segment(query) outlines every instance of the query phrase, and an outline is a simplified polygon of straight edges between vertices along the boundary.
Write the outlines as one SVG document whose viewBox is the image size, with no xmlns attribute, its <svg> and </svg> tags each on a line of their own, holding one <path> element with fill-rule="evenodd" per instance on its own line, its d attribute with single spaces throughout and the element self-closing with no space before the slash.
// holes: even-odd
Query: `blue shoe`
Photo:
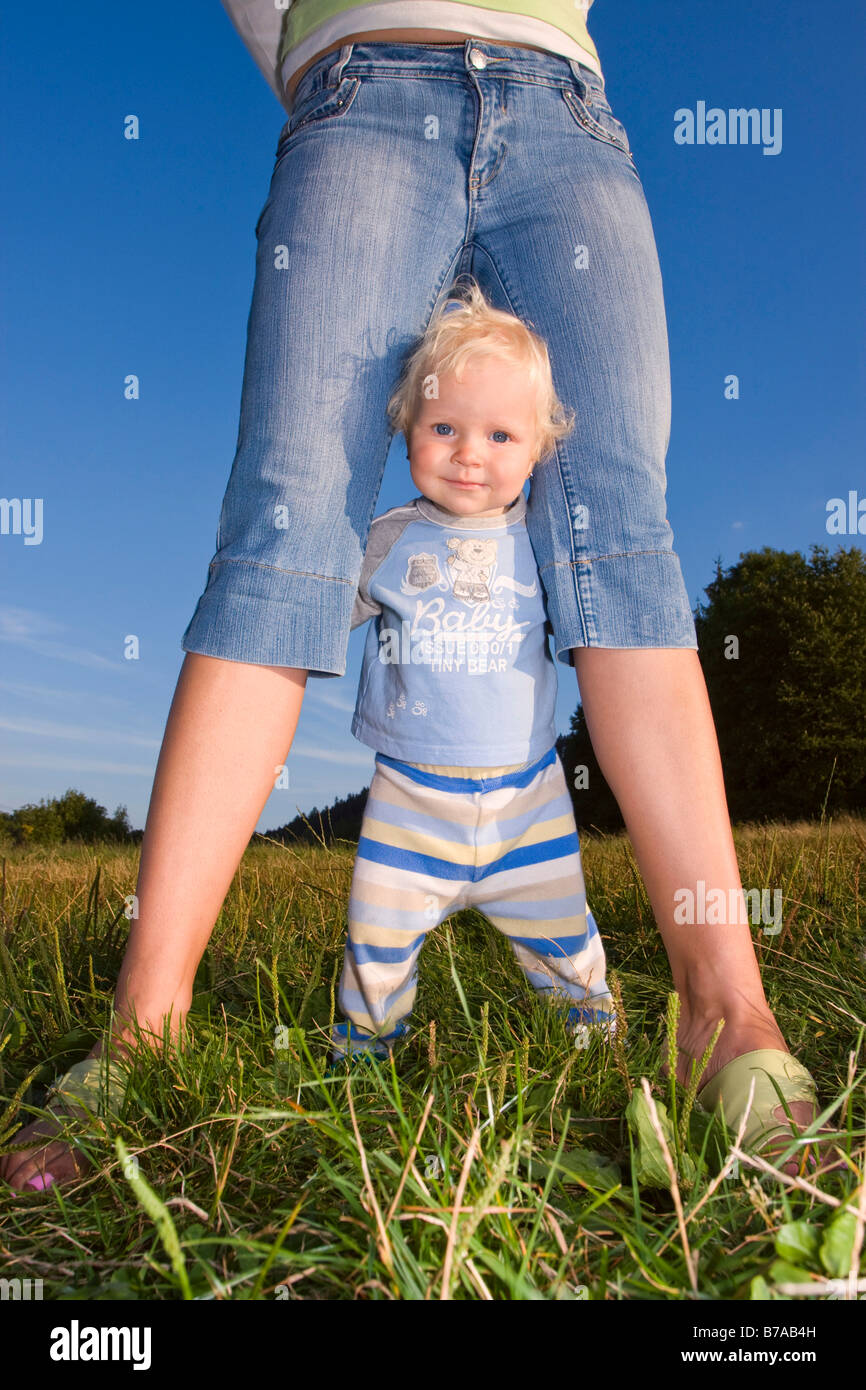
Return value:
<svg viewBox="0 0 866 1390">
<path fill-rule="evenodd" d="M 349 1070 L 353 1070 L 360 1064 L 368 1065 L 372 1062 L 387 1061 L 390 1054 L 371 1048 L 358 1050 L 350 1054 L 346 1054 L 332 1059 L 323 1074 L 327 1077 L 342 1073 L 347 1074 Z"/>
<path fill-rule="evenodd" d="M 601 1036 L 604 1041 L 609 1043 L 616 1032 L 616 1019 L 614 1013 L 586 1006 L 569 1008 L 565 1021 L 566 1031 L 573 1039 L 574 1047 L 579 1050 L 587 1049 L 593 1037 Z M 608 1003 L 608 997 L 599 1002 Z M 613 1000 L 609 999 L 610 1005 L 613 1006 Z"/>
<path fill-rule="evenodd" d="M 341 1021 L 333 1027 L 331 1037 L 332 1048 L 346 1049 L 331 1054 L 331 1061 L 324 1074 L 332 1075 L 342 1067 L 353 1065 L 362 1058 L 371 1056 L 378 1061 L 387 1061 L 390 1057 L 393 1044 L 409 1035 L 409 1026 L 401 1021 L 393 1031 L 386 1035 L 378 1035 L 360 1030 L 356 1025 Z"/>
</svg>

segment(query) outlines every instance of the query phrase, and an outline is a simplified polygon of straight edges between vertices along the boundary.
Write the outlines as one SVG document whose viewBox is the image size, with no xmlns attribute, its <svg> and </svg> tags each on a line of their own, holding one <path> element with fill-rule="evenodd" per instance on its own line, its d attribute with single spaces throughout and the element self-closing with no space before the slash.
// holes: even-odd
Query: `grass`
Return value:
<svg viewBox="0 0 866 1390">
<path fill-rule="evenodd" d="M 680 1087 L 659 1075 L 677 1015 L 667 961 L 627 838 L 581 836 L 588 893 L 622 1002 L 616 1047 L 594 1040 L 582 1051 L 569 1044 L 560 1017 L 529 991 L 505 941 L 475 912 L 465 910 L 436 932 L 423 948 L 413 1033 L 390 1064 L 372 1064 L 347 1075 L 325 1077 L 352 864 L 352 846 L 289 849 L 257 841 L 244 855 L 199 971 L 184 1047 L 139 1058 L 120 1117 L 93 1123 L 80 1141 L 100 1166 L 73 1188 L 23 1196 L 4 1187 L 0 1199 L 3 1277 L 42 1278 L 45 1299 L 667 1300 L 834 1297 L 863 1264 L 866 969 L 860 881 L 866 821 L 849 817 L 830 823 L 734 827 L 744 886 L 782 888 L 784 926 L 776 936 L 752 928 L 767 995 L 792 1051 L 810 1068 L 833 1123 L 847 1138 L 850 1171 L 822 1174 L 805 1186 L 730 1153 L 730 1142 Z M 4 851 L 0 891 L 0 1150 L 13 1147 L 16 1126 L 39 1112 L 51 1079 L 86 1054 L 105 1024 L 128 928 L 123 901 L 135 888 L 139 849 L 106 845 Z"/>
</svg>

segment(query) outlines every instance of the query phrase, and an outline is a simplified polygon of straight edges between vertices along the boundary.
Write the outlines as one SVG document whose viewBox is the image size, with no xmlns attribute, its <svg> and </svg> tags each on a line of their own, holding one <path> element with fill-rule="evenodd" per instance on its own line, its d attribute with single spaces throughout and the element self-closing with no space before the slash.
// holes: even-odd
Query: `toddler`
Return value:
<svg viewBox="0 0 866 1390">
<path fill-rule="evenodd" d="M 475 907 L 506 937 L 532 988 L 561 1002 L 577 1045 L 585 1045 L 590 1027 L 612 1028 L 614 1007 L 606 984 L 604 948 L 586 898 L 577 831 L 565 775 L 554 745 L 555 666 L 550 653 L 543 593 L 525 522 L 524 481 L 574 424 L 555 394 L 547 349 L 542 339 L 512 315 L 492 308 L 472 280 L 465 299 L 450 299 L 432 319 L 387 406 L 391 422 L 405 435 L 412 479 L 421 495 L 372 521 L 351 627 L 370 621 L 351 732 L 377 754 L 354 867 L 338 1005 L 346 1021 L 334 1024 L 331 1062 L 369 1050 L 383 1057 L 405 1034 L 416 991 L 418 957 L 427 934 L 460 908 Z"/>
</svg>

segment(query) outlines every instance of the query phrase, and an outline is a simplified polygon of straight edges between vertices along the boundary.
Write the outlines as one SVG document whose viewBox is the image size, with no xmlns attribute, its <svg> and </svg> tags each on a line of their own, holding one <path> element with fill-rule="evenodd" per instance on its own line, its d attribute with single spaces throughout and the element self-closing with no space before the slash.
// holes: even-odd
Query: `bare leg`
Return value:
<svg viewBox="0 0 866 1390">
<path fill-rule="evenodd" d="M 576 648 L 573 652 L 584 711 L 595 755 L 621 810 L 669 958 L 674 986 L 682 999 L 677 1077 L 686 1083 L 693 1058 L 699 1059 L 721 1016 L 727 1021 L 702 1081 L 706 1083 L 727 1061 L 759 1047 L 789 1051 L 766 1000 L 748 925 L 681 925 L 674 922 L 675 889 L 692 888 L 701 878 L 708 888 L 740 889 L 741 881 L 730 825 L 716 734 L 698 653 L 690 649 L 622 649 Z M 800 1101 L 790 1107 L 797 1124 L 807 1125 L 813 1119 L 809 1104 Z M 775 1114 L 784 1122 L 785 1112 L 780 1105 Z"/>
<path fill-rule="evenodd" d="M 114 1037 L 119 1042 L 133 1035 L 127 1021 L 135 1014 L 140 1025 L 162 1038 L 163 1019 L 169 1015 L 175 1037 L 190 1003 L 195 973 L 231 881 L 293 739 L 305 689 L 307 672 L 230 661 L 189 653 L 184 660 L 171 706 L 156 771 L 143 840 L 137 890 L 139 916 L 133 921 L 114 999 L 118 1017 Z M 44 1139 L 58 1128 L 39 1121 L 16 1134 L 16 1143 L 42 1137 L 42 1145 L 0 1159 L 2 1175 L 16 1188 L 47 1170 L 58 1182 L 77 1173 L 72 1151 L 57 1142 L 46 1147 Z"/>
</svg>

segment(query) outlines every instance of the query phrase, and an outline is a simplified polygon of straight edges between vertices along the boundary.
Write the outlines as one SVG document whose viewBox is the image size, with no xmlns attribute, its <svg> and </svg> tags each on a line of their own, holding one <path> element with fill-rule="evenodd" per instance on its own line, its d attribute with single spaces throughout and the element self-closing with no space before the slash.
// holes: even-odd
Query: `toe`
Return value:
<svg viewBox="0 0 866 1390">
<path fill-rule="evenodd" d="M 790 1176 L 807 1176 L 819 1170 L 823 1173 L 849 1168 L 839 1150 L 837 1132 L 825 1125 L 807 1145 L 798 1146 L 796 1153 L 789 1158 L 780 1169 Z M 813 1124 L 816 1112 L 808 1102 L 794 1102 L 789 1107 L 798 1131 L 804 1130 Z M 777 1137 L 761 1151 L 768 1162 L 775 1162 L 775 1156 L 782 1154 L 791 1142 L 785 1136 Z M 791 1122 L 782 1105 L 774 1111 L 775 1118 L 789 1130 Z"/>
<path fill-rule="evenodd" d="M 44 1191 L 57 1183 L 77 1180 L 82 1175 L 83 1161 L 73 1149 L 45 1132 L 46 1126 L 40 1121 L 22 1131 L 18 1141 L 24 1143 L 27 1139 L 42 1140 L 29 1147 L 6 1156 L 1 1174 L 13 1189 L 27 1192 Z"/>
</svg>

